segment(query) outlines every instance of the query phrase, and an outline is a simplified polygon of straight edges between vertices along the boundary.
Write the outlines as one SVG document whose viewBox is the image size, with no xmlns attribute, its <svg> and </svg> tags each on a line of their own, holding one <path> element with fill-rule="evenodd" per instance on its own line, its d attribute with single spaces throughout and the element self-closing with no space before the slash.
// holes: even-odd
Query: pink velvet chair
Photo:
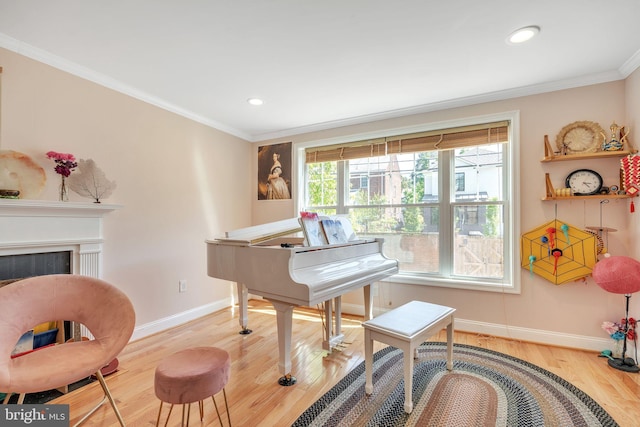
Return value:
<svg viewBox="0 0 640 427">
<path fill-rule="evenodd" d="M 33 393 L 62 387 L 93 375 L 99 380 L 105 395 L 101 402 L 79 422 L 84 421 L 108 399 L 120 424 L 125 425 L 101 372 L 123 349 L 131 337 L 135 323 L 135 314 L 132 304 L 125 294 L 107 282 L 87 276 L 60 274 L 33 277 L 15 282 L 0 288 L 0 369 L 0 391 L 18 393 Z M 87 341 L 64 343 L 44 348 L 12 359 L 11 353 L 20 337 L 36 325 L 55 320 L 73 321 L 85 325 L 95 338 Z"/>
</svg>

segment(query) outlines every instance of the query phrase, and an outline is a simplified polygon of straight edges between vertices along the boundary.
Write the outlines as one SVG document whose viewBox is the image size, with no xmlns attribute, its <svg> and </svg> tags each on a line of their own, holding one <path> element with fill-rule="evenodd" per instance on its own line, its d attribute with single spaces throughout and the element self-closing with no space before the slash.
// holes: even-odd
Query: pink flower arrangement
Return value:
<svg viewBox="0 0 640 427">
<path fill-rule="evenodd" d="M 602 325 L 603 330 L 609 334 L 612 339 L 617 340 L 622 340 L 625 336 L 625 331 L 628 340 L 635 341 L 637 338 L 636 330 L 637 322 L 633 317 L 628 319 L 629 324 L 627 328 L 626 319 L 621 319 L 620 323 L 616 323 L 608 321 L 603 322 Z"/>
<path fill-rule="evenodd" d="M 71 173 L 78 165 L 74 156 L 74 155 L 66 153 L 60 153 L 52 151 L 46 152 L 47 158 L 55 160 L 56 165 L 54 169 L 56 173 L 60 174 L 64 177 L 68 177 Z"/>
</svg>

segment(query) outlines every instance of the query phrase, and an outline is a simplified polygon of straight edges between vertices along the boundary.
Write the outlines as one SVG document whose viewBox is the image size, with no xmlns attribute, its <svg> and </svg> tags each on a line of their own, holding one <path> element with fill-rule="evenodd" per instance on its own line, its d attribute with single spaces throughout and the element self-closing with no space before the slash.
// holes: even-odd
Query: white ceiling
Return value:
<svg viewBox="0 0 640 427">
<path fill-rule="evenodd" d="M 640 0 L 399 0 L 122 0 L 100 1 L 76 0 L 0 0 L 0 46 L 123 92 L 250 141 L 279 138 L 298 133 L 553 90 L 622 79 L 640 65 Z M 508 45 L 505 40 L 514 29 L 530 25 L 541 26 L 540 35 L 524 45 Z M 246 104 L 249 97 L 261 97 L 266 103 L 259 108 Z"/>
</svg>

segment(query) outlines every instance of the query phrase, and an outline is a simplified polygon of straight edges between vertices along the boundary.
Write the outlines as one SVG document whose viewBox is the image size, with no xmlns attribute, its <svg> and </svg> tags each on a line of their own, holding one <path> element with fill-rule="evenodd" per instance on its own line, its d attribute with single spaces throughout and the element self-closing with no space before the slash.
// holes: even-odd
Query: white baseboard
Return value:
<svg viewBox="0 0 640 427">
<path fill-rule="evenodd" d="M 585 336 L 561 333 L 557 332 L 481 322 L 455 318 L 454 326 L 455 330 L 479 334 L 483 334 L 515 340 L 532 342 L 549 345 L 565 347 L 600 352 L 605 349 L 611 349 L 613 340 L 606 338 Z M 364 307 L 356 304 L 344 304 L 343 302 L 342 307 L 343 312 L 358 315 L 364 315 Z M 387 310 L 382 309 L 378 312 L 374 311 L 374 316 L 378 315 Z"/>
<path fill-rule="evenodd" d="M 585 336 L 561 333 L 552 331 L 540 330 L 506 325 L 492 324 L 461 319 L 456 318 L 454 325 L 457 330 L 474 333 L 483 334 L 511 339 L 564 347 L 600 352 L 606 349 L 612 350 L 613 339 Z"/>
<path fill-rule="evenodd" d="M 605 349 L 611 349 L 612 340 L 600 337 L 593 337 L 561 333 L 550 331 L 481 322 L 455 318 L 455 330 L 473 333 L 483 334 L 515 340 L 519 340 L 549 345 L 573 348 L 600 352 Z M 228 298 L 151 322 L 136 327 L 130 341 L 134 341 L 171 328 L 217 311 L 230 307 L 233 302 L 231 298 Z M 360 305 L 342 303 L 342 312 L 364 316 L 364 307 Z M 387 310 L 374 311 L 374 316 L 378 315 Z"/>
<path fill-rule="evenodd" d="M 196 319 L 231 306 L 232 302 L 231 298 L 217 301 L 213 303 L 202 306 L 186 311 L 135 327 L 135 328 L 130 341 L 134 341 L 156 333 L 160 332 Z"/>
</svg>

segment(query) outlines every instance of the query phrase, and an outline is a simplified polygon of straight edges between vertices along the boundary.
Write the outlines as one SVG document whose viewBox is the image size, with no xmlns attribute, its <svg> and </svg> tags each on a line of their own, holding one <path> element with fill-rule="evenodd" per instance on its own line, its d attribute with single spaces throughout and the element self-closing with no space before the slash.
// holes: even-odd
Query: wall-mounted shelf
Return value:
<svg viewBox="0 0 640 427">
<path fill-rule="evenodd" d="M 600 151 L 588 153 L 572 154 L 565 155 L 554 152 L 549 141 L 548 135 L 544 135 L 544 147 L 545 157 L 540 161 L 543 163 L 550 162 L 584 160 L 592 159 L 621 158 L 636 153 L 636 150 Z M 546 196 L 542 198 L 543 201 L 554 200 L 583 200 L 594 199 L 598 200 L 609 199 L 625 199 L 633 197 L 627 194 L 599 194 L 579 196 L 577 195 L 558 195 L 552 184 L 549 173 L 545 173 Z M 620 188 L 622 188 L 622 174 L 620 180 Z"/>
<path fill-rule="evenodd" d="M 632 197 L 628 195 L 601 194 L 595 194 L 597 195 L 579 196 L 547 196 L 542 198 L 543 201 L 550 200 L 571 200 L 592 199 L 600 199 L 598 200 L 607 199 L 626 199 Z"/>
<path fill-rule="evenodd" d="M 602 151 L 592 152 L 593 153 L 574 154 L 562 155 L 554 152 L 551 146 L 547 135 L 545 135 L 544 139 L 545 157 L 540 161 L 543 162 L 572 161 L 577 160 L 595 159 L 612 158 L 620 158 L 628 155 L 637 153 L 637 150 Z"/>
<path fill-rule="evenodd" d="M 576 160 L 597 159 L 608 158 L 620 158 L 630 154 L 634 154 L 635 153 L 627 150 L 623 150 L 619 151 L 610 151 L 604 152 L 602 151 L 598 152 L 581 154 L 565 155 L 559 155 L 548 157 L 543 158 L 541 162 L 573 161 Z"/>
<path fill-rule="evenodd" d="M 551 182 L 550 178 L 549 173 L 545 173 L 546 187 L 546 196 L 542 198 L 543 201 L 548 200 L 576 200 L 583 199 L 581 200 L 592 199 L 624 199 L 632 197 L 625 194 L 604 194 L 584 195 L 580 196 L 576 195 L 570 196 L 566 196 L 556 195 L 556 192 Z"/>
</svg>

